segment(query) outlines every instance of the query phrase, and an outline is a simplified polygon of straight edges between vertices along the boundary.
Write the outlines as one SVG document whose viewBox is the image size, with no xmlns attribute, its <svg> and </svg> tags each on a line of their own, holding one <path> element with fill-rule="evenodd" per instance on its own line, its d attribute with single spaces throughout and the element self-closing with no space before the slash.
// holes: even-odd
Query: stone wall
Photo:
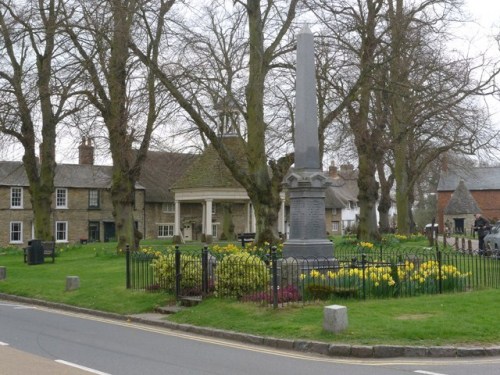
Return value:
<svg viewBox="0 0 500 375">
<path fill-rule="evenodd" d="M 112 209 L 112 205 L 109 190 L 100 190 L 100 204 L 99 208 L 88 208 L 89 200 L 88 193 L 90 189 L 82 188 L 68 188 L 68 209 L 55 209 L 55 201 L 53 197 L 53 210 L 51 224 L 52 230 L 54 231 L 56 221 L 63 221 L 67 222 L 68 235 L 68 243 L 78 242 L 82 239 L 88 239 L 89 221 L 100 222 L 100 241 L 104 241 L 104 229 L 103 222 L 113 222 Z M 22 234 L 22 243 L 13 245 L 22 247 L 27 246 L 27 242 L 32 238 L 33 217 L 33 213 L 31 209 L 30 196 L 27 188 L 23 188 L 23 209 L 10 209 L 10 187 L 2 186 L 0 189 L 0 246 L 6 246 L 10 244 L 10 223 L 14 221 L 19 221 L 23 223 Z M 144 190 L 138 190 L 136 192 L 134 217 L 138 223 L 139 230 L 144 231 Z"/>
</svg>

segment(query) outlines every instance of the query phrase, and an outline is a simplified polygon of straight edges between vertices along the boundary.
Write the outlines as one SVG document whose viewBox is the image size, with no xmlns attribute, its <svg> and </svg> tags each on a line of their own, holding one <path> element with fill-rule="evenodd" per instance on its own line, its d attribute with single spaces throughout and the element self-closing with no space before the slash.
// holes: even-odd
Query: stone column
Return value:
<svg viewBox="0 0 500 375">
<path fill-rule="evenodd" d="M 251 213 L 250 211 L 251 217 L 251 226 L 250 231 L 251 233 L 255 233 L 256 231 L 256 217 L 254 207 L 255 206 L 251 205 Z"/>
<path fill-rule="evenodd" d="M 205 222 L 206 228 L 205 226 L 206 242 L 211 244 L 213 232 L 212 231 L 212 206 L 213 200 L 211 199 L 206 199 L 205 202 L 206 202 L 205 206 Z"/>
<path fill-rule="evenodd" d="M 202 233 L 205 234 L 206 234 L 206 203 L 204 202 L 202 202 Z"/>
<path fill-rule="evenodd" d="M 290 201 L 290 230 L 289 237 L 285 243 L 283 253 L 285 257 L 322 258 L 333 258 L 333 244 L 326 238 L 325 213 L 325 190 L 331 183 L 321 170 L 319 155 L 318 122 L 316 99 L 316 83 L 314 53 L 314 41 L 313 34 L 306 25 L 297 36 L 296 91 L 296 121 L 294 138 L 295 158 L 295 168 L 288 173 L 283 183 L 288 190 Z"/>
<path fill-rule="evenodd" d="M 180 201 L 176 200 L 175 199 L 174 226 L 174 233 L 173 242 L 175 243 L 179 243 L 181 242 L 181 238 L 180 217 Z"/>
<path fill-rule="evenodd" d="M 284 235 L 286 234 L 285 221 L 286 212 L 285 211 L 285 200 L 284 196 L 281 196 L 281 204 L 280 209 L 278 215 L 278 231 Z"/>
</svg>

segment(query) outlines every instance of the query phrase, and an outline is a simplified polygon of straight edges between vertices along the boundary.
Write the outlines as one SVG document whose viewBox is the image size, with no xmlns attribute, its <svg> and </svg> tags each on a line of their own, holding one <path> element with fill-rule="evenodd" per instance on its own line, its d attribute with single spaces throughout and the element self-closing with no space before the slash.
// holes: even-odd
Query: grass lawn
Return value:
<svg viewBox="0 0 500 375">
<path fill-rule="evenodd" d="M 306 305 L 297 303 L 274 310 L 268 307 L 228 300 L 209 298 L 198 306 L 183 311 L 167 318 L 173 321 L 269 336 L 358 344 L 455 345 L 497 345 L 500 341 L 500 290 L 485 290 L 465 293 L 408 298 L 359 301 L 355 300 L 338 300 Z M 0 251 L 0 266 L 7 267 L 7 279 L 0 281 L 0 292 L 124 314 L 130 314 L 151 311 L 157 306 L 162 306 L 174 302 L 172 296 L 162 293 L 152 293 L 127 290 L 125 286 L 125 257 L 114 253 L 113 244 L 89 244 L 64 248 L 56 258 L 56 262 L 29 266 L 23 262 L 22 252 L 12 250 Z M 340 304 L 348 307 L 349 329 L 344 333 L 335 335 L 322 331 L 323 305 Z M 65 291 L 66 276 L 80 276 L 80 289 L 69 292 Z"/>
<path fill-rule="evenodd" d="M 150 311 L 156 306 L 165 305 L 171 297 L 160 293 L 148 293 L 130 290 L 126 290 L 125 259 L 124 255 L 117 255 L 111 244 L 100 244 L 96 246 L 90 244 L 74 247 L 67 247 L 59 250 L 54 265 L 50 262 L 38 265 L 28 265 L 23 262 L 22 252 L 12 250 L 0 255 L 0 266 L 7 266 L 7 279 L 0 282 L 0 292 L 10 294 L 63 303 L 87 308 L 124 314 Z M 80 289 L 69 292 L 65 291 L 67 276 L 78 276 L 80 280 Z"/>
</svg>

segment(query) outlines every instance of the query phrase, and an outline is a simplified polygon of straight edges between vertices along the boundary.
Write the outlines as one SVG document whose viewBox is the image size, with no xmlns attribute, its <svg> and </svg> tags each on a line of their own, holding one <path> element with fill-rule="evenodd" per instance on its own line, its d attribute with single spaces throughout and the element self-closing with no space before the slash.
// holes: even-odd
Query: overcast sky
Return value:
<svg viewBox="0 0 500 375">
<path fill-rule="evenodd" d="M 465 0 L 466 7 L 465 9 L 477 23 L 469 23 L 459 28 L 456 33 L 462 33 L 469 40 L 473 40 L 473 44 L 479 51 L 489 47 L 490 54 L 496 61 L 500 61 L 500 53 L 497 45 L 494 39 L 495 34 L 500 34 L 500 0 Z M 75 146 L 68 143 L 74 143 L 65 139 L 59 139 L 57 146 L 57 163 L 78 163 L 77 158 L 78 154 L 76 150 L 72 150 Z M 0 157 L 5 160 L 20 160 L 22 154 L 17 146 L 12 145 L 9 147 L 3 147 Z M 500 129 L 500 101 L 491 99 L 488 104 L 492 110 L 498 112 L 494 117 L 494 121 Z M 459 48 L 463 48 L 463 44 L 459 44 Z M 100 163 L 100 160 L 95 161 Z"/>
</svg>

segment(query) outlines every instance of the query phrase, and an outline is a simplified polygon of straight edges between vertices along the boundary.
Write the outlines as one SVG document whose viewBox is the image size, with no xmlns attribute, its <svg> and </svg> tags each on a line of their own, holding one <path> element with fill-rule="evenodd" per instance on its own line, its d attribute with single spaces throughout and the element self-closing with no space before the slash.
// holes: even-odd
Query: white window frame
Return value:
<svg viewBox="0 0 500 375">
<path fill-rule="evenodd" d="M 88 196 L 89 200 L 88 203 L 88 207 L 91 209 L 96 209 L 100 208 L 100 191 L 97 189 L 90 189 L 88 193 L 89 194 Z M 95 196 L 92 195 L 95 193 Z"/>
<path fill-rule="evenodd" d="M 56 242 L 68 242 L 68 222 L 66 221 L 56 221 L 55 224 L 55 234 Z M 59 224 L 63 224 L 64 225 L 64 229 L 63 231 L 59 231 L 59 227 L 58 229 Z M 64 236 L 64 238 L 60 238 L 59 235 L 61 232 Z"/>
<path fill-rule="evenodd" d="M 338 221 L 332 221 L 332 232 L 338 232 L 340 229 L 340 222 Z"/>
<path fill-rule="evenodd" d="M 220 223 L 212 223 L 212 237 L 214 238 L 218 238 L 217 235 L 218 235 L 217 231 L 219 224 Z"/>
<path fill-rule="evenodd" d="M 10 243 L 13 244 L 18 244 L 23 243 L 23 222 L 21 221 L 11 221 L 9 225 L 9 235 Z M 13 239 L 13 235 L 14 233 L 18 233 L 19 237 L 18 239 Z M 19 229 L 15 231 L 13 229 L 13 225 L 19 225 Z"/>
<path fill-rule="evenodd" d="M 13 209 L 23 209 L 23 188 L 21 187 L 11 187 L 10 202 L 10 208 Z M 20 204 L 16 205 L 13 204 L 15 191 L 20 192 L 20 193 L 19 197 L 16 197 L 16 199 L 19 199 L 19 203 Z"/>
<path fill-rule="evenodd" d="M 162 212 L 165 213 L 175 213 L 175 203 L 173 202 L 163 202 L 162 205 Z"/>
<path fill-rule="evenodd" d="M 337 215 L 338 213 L 338 208 L 332 208 L 332 212 L 331 210 L 333 216 Z"/>
<path fill-rule="evenodd" d="M 59 209 L 67 209 L 68 207 L 68 189 L 66 188 L 56 188 L 56 195 L 55 199 L 56 203 L 56 208 Z M 64 192 L 64 202 L 62 202 L 62 195 L 60 196 L 59 194 L 61 193 Z"/>
<path fill-rule="evenodd" d="M 158 223 L 157 226 L 157 238 L 169 238 L 173 237 L 174 233 L 174 224 L 172 223 Z"/>
</svg>

